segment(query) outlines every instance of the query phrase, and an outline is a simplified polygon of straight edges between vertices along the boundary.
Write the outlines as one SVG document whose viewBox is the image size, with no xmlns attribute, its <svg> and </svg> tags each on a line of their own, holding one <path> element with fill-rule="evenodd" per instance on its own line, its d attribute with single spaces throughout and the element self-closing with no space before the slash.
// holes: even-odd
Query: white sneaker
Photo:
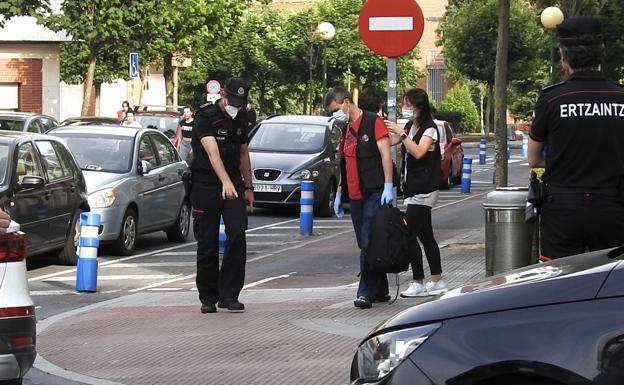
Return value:
<svg viewBox="0 0 624 385">
<path fill-rule="evenodd" d="M 431 281 L 430 281 L 425 284 L 425 288 L 429 295 L 439 295 L 445 293 L 448 289 L 447 284 L 442 280 L 440 280 L 435 282 Z"/>
<path fill-rule="evenodd" d="M 413 282 L 409 284 L 408 288 L 400 293 L 401 297 L 421 297 L 428 296 L 428 293 L 424 285 L 420 283 L 414 282 Z"/>
</svg>

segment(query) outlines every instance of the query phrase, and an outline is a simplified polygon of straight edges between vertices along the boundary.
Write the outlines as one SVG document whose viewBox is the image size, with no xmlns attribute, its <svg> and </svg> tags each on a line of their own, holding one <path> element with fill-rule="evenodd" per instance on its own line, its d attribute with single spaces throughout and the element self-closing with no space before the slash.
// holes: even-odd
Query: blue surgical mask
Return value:
<svg viewBox="0 0 624 385">
<path fill-rule="evenodd" d="M 348 121 L 348 117 L 346 113 L 341 109 L 340 109 L 332 113 L 334 118 L 338 121 L 342 123 L 346 123 Z"/>
<path fill-rule="evenodd" d="M 401 114 L 403 118 L 408 119 L 412 119 L 414 115 L 414 113 L 413 109 L 407 107 L 403 107 L 401 111 Z"/>
</svg>

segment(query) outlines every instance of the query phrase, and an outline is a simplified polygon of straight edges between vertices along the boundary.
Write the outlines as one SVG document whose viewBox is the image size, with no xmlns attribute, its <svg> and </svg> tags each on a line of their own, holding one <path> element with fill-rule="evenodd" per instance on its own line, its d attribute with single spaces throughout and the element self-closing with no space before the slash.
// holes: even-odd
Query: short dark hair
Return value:
<svg viewBox="0 0 624 385">
<path fill-rule="evenodd" d="M 604 44 L 593 44 L 591 45 L 560 45 L 561 53 L 562 57 L 570 66 L 574 70 L 588 70 L 598 66 L 602 63 L 605 49 Z"/>
<path fill-rule="evenodd" d="M 339 86 L 333 86 L 327 93 L 324 98 L 324 103 L 326 107 L 333 102 L 342 103 L 346 99 L 352 102 L 352 95 L 348 90 L 343 87 Z"/>
<path fill-rule="evenodd" d="M 417 107 L 421 109 L 416 120 L 416 124 L 420 125 L 427 120 L 432 119 L 431 107 L 428 95 L 424 89 L 418 88 L 414 88 L 409 90 L 405 93 L 403 97 L 408 100 L 412 107 Z"/>
</svg>

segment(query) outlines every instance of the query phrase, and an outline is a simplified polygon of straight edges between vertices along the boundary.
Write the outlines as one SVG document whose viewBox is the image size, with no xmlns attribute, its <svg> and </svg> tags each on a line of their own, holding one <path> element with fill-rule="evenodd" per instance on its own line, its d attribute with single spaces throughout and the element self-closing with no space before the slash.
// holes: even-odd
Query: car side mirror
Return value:
<svg viewBox="0 0 624 385">
<path fill-rule="evenodd" d="M 453 137 L 451 141 L 452 145 L 458 145 L 462 144 L 462 140 L 456 137 Z"/>
<path fill-rule="evenodd" d="M 141 160 L 138 165 L 138 174 L 140 175 L 144 175 L 149 173 L 152 169 L 151 165 L 148 161 L 144 160 Z"/>
<path fill-rule="evenodd" d="M 40 177 L 36 176 L 24 176 L 22 180 L 19 184 L 20 188 L 23 189 L 34 189 L 43 187 L 45 183 L 44 179 Z"/>
</svg>

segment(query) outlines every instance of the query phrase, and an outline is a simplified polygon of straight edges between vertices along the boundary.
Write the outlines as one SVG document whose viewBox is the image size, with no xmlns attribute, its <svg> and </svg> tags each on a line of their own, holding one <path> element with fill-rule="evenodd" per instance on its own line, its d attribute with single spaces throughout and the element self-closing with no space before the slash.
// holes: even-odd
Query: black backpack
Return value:
<svg viewBox="0 0 624 385">
<path fill-rule="evenodd" d="M 371 224 L 371 233 L 367 251 L 367 263 L 370 270 L 373 271 L 387 273 L 399 273 L 408 270 L 410 260 L 409 247 L 409 232 L 403 212 L 399 209 L 390 205 L 383 205 L 376 211 Z"/>
</svg>

